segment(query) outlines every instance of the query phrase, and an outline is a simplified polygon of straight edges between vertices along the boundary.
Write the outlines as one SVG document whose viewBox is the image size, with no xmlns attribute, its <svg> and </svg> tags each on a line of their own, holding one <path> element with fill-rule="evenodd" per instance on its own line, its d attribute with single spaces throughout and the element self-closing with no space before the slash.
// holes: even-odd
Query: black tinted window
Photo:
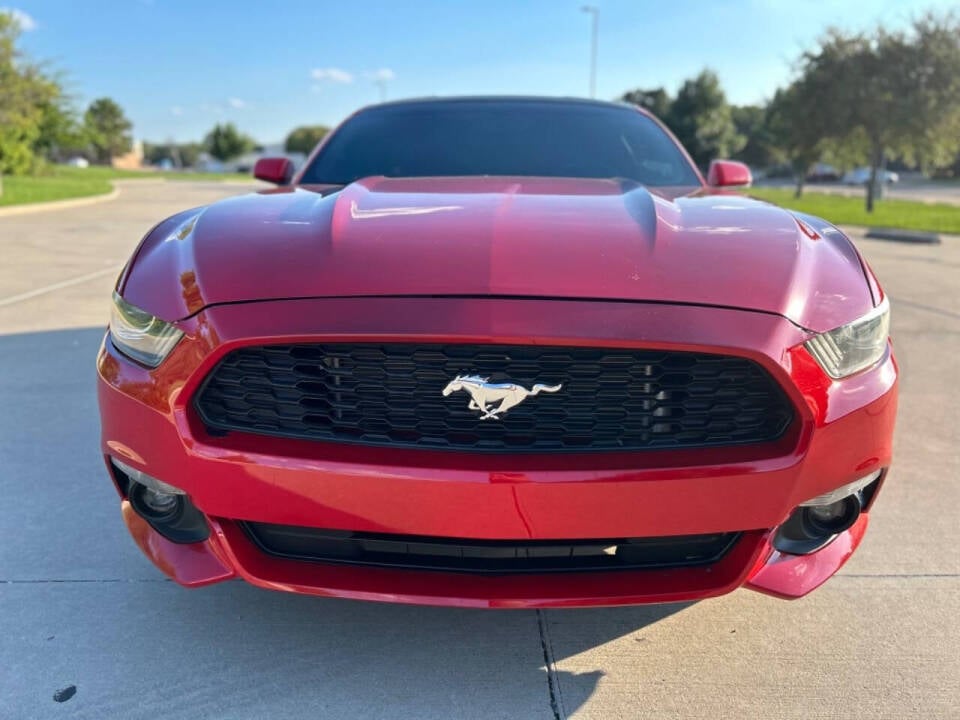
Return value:
<svg viewBox="0 0 960 720">
<path fill-rule="evenodd" d="M 302 182 L 345 184 L 367 176 L 410 177 L 492 175 L 631 179 L 650 186 L 683 186 L 700 184 L 692 168 L 669 137 L 653 121 L 630 108 L 592 104 L 506 101 L 405 104 L 376 107 L 359 113 L 337 130 L 305 173 Z"/>
</svg>

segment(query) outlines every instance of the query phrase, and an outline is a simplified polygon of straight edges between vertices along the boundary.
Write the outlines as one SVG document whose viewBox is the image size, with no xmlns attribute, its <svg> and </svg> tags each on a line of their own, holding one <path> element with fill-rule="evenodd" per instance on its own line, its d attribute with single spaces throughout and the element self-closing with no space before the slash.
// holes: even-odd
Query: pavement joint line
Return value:
<svg viewBox="0 0 960 720">
<path fill-rule="evenodd" d="M 39 288 L 26 292 L 0 299 L 0 307 L 9 305 L 63 289 L 95 279 L 111 273 L 115 273 L 119 271 L 119 266 L 112 266 L 97 271 Z"/>
<path fill-rule="evenodd" d="M 547 628 L 546 618 L 542 609 L 536 609 L 536 615 L 548 685 L 549 696 L 551 709 L 555 720 L 564 720 L 567 716 L 563 707 L 562 696 L 559 683 L 556 673 L 555 659 Z"/>
<path fill-rule="evenodd" d="M 851 574 L 841 573 L 834 577 L 839 578 L 864 579 L 883 579 L 887 578 L 912 579 L 960 578 L 960 573 L 907 573 L 871 574 L 867 573 L 861 574 Z"/>
</svg>

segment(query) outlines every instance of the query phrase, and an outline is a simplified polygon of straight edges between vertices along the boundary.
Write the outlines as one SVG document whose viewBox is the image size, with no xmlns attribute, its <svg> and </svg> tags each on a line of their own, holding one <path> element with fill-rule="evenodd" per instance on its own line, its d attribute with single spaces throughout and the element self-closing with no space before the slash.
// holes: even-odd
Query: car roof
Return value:
<svg viewBox="0 0 960 720">
<path fill-rule="evenodd" d="M 618 101 L 608 101 L 569 96 L 502 95 L 471 95 L 466 96 L 428 96 L 395 100 L 367 106 L 364 110 L 379 108 L 401 107 L 408 106 L 415 107 L 464 104 L 537 104 L 567 106 L 571 105 L 616 108 L 642 109 L 634 105 Z"/>
</svg>

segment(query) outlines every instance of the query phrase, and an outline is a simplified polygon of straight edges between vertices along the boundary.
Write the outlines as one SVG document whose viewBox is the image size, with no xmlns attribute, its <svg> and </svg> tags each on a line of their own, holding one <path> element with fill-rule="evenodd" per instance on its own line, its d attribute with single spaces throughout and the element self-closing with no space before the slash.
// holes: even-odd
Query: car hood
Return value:
<svg viewBox="0 0 960 720">
<path fill-rule="evenodd" d="M 831 329 L 865 313 L 874 305 L 859 256 L 846 237 L 826 223 L 804 222 L 778 207 L 731 194 L 669 198 L 632 183 L 606 180 L 504 178 L 366 179 L 325 192 L 289 188 L 241 196 L 175 216 L 157 226 L 145 239 L 120 283 L 126 300 L 170 321 L 190 316 L 208 305 L 285 298 L 384 296 L 494 296 L 620 300 L 731 307 L 782 315 L 803 327 L 818 331 Z"/>
</svg>

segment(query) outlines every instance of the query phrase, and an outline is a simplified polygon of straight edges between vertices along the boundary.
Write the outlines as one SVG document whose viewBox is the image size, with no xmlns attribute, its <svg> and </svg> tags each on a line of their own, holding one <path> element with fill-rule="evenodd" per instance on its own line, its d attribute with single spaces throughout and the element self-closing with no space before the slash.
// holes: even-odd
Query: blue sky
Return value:
<svg viewBox="0 0 960 720">
<path fill-rule="evenodd" d="M 481 93 L 587 95 L 591 18 L 580 10 L 583 0 L 313 0 L 309 2 L 249 0 L 0 0 L 0 4 L 24 13 L 24 47 L 33 57 L 48 60 L 64 73 L 80 105 L 105 94 L 119 101 L 135 124 L 136 137 L 155 141 L 200 139 L 215 122 L 230 120 L 262 142 L 279 141 L 295 125 L 311 123 L 334 124 L 354 109 L 379 100 L 378 77 L 384 81 L 388 99 L 413 96 Z M 759 103 L 789 78 L 793 61 L 830 24 L 848 28 L 904 25 L 919 10 L 956 6 L 956 0 L 588 0 L 600 9 L 597 97 L 613 98 L 630 88 L 664 86 L 673 91 L 686 78 L 708 65 L 718 72 L 732 103 Z"/>
</svg>

